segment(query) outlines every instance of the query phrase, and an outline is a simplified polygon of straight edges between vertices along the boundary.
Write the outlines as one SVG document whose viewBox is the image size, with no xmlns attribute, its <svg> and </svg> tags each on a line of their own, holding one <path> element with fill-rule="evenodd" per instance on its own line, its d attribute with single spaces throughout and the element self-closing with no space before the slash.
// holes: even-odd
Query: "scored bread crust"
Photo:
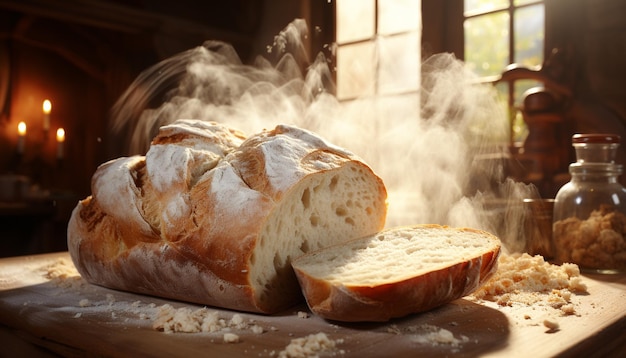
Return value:
<svg viewBox="0 0 626 358">
<path fill-rule="evenodd" d="M 467 295 L 481 286 L 496 270 L 501 245 L 498 238 L 489 233 L 469 228 L 453 228 L 432 224 L 426 224 L 406 227 L 388 229 L 380 233 L 338 244 L 309 253 L 293 261 L 292 265 L 311 311 L 326 319 L 347 322 L 377 321 L 381 322 L 415 313 L 427 311 Z M 479 253 L 458 261 L 451 259 L 434 269 L 407 273 L 401 277 L 382 278 L 374 282 L 342 282 L 342 264 L 334 263 L 336 257 L 347 251 L 351 245 L 360 249 L 368 246 L 368 242 L 398 230 L 406 231 L 416 230 L 439 231 L 447 235 L 462 235 L 469 233 L 487 238 L 488 244 L 479 249 Z M 357 253 L 358 259 L 350 264 L 355 264 L 366 274 L 374 270 L 368 260 Z M 330 278 L 316 271 L 315 265 L 329 265 L 323 271 L 337 272 L 337 277 Z M 425 257 L 433 253 L 425 252 L 419 253 Z M 475 245 L 470 240 L 466 245 Z"/>
<path fill-rule="evenodd" d="M 328 143 L 311 132 L 288 125 L 281 125 L 246 138 L 239 132 L 218 123 L 189 120 L 180 120 L 161 128 L 146 155 L 115 159 L 100 166 L 92 178 L 92 195 L 79 202 L 73 212 L 68 225 L 68 250 L 79 272 L 89 282 L 111 288 L 243 311 L 274 313 L 302 301 L 300 290 L 290 265 L 291 258 L 340 241 L 377 232 L 384 226 L 386 211 L 386 192 L 383 182 L 360 158 L 345 150 Z"/>
</svg>

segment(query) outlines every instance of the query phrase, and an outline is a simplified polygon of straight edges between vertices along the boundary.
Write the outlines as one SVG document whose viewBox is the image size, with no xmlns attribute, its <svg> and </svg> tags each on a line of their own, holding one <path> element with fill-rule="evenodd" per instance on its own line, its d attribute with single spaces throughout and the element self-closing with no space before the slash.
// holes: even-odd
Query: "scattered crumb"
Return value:
<svg viewBox="0 0 626 358">
<path fill-rule="evenodd" d="M 307 312 L 299 311 L 297 313 L 298 318 L 302 318 L 305 319 L 309 317 L 308 313 Z"/>
<path fill-rule="evenodd" d="M 89 299 L 81 299 L 79 302 L 79 306 L 82 307 L 86 307 L 90 305 L 90 303 Z"/>
<path fill-rule="evenodd" d="M 558 310 L 565 306 L 564 314 L 575 314 L 575 307 L 571 302 L 572 292 L 579 293 L 587 293 L 587 287 L 582 281 L 578 265 L 566 263 L 560 266 L 546 262 L 543 257 L 539 255 L 534 256 L 524 253 L 511 255 L 503 254 L 499 257 L 498 270 L 485 284 L 473 293 L 470 297 L 475 299 L 495 302 L 502 306 L 511 306 L 515 304 L 552 307 Z"/>
<path fill-rule="evenodd" d="M 543 325 L 550 330 L 548 331 L 550 332 L 555 332 L 559 329 L 559 325 L 558 322 L 546 319 L 546 320 L 543 321 Z"/>
<path fill-rule="evenodd" d="M 89 284 L 84 280 L 82 278 L 71 261 L 71 260 L 64 258 L 60 258 L 44 268 L 44 277 L 48 279 L 58 287 L 72 289 L 81 289 L 89 286 Z"/>
<path fill-rule="evenodd" d="M 336 351 L 337 344 L 343 343 L 343 339 L 331 340 L 323 331 L 318 333 L 309 335 L 304 337 L 292 339 L 283 351 L 279 352 L 278 357 L 283 358 L 301 358 L 316 357 L 321 353 L 328 353 Z M 341 350 L 338 353 L 342 354 L 345 352 Z"/>
<path fill-rule="evenodd" d="M 469 341 L 469 338 L 463 335 L 458 338 L 449 330 L 428 324 L 422 324 L 422 325 L 403 327 L 405 328 L 400 328 L 396 325 L 392 325 L 387 328 L 387 332 L 394 334 L 406 334 L 411 335 L 411 341 L 421 344 L 427 344 L 433 346 L 448 346 L 456 348 L 460 347 L 461 344 Z"/>
<path fill-rule="evenodd" d="M 223 338 L 224 342 L 227 343 L 238 343 L 239 341 L 239 336 L 236 334 L 226 332 L 228 333 L 224 333 Z"/>
<path fill-rule="evenodd" d="M 462 343 L 468 342 L 470 338 L 463 336 L 459 339 L 455 337 L 451 331 L 441 328 L 438 329 L 438 330 L 414 336 L 412 339 L 415 342 L 425 344 L 429 344 L 434 346 L 443 345 L 449 345 L 453 347 L 458 347 Z"/>
<path fill-rule="evenodd" d="M 264 333 L 264 331 L 263 327 L 260 326 L 255 324 L 250 327 L 251 331 L 255 334 L 260 334 Z"/>
<path fill-rule="evenodd" d="M 575 310 L 574 306 L 571 304 L 566 304 L 561 307 L 561 312 L 565 315 L 573 315 L 576 313 Z"/>
<path fill-rule="evenodd" d="M 215 310 L 210 310 L 206 308 L 201 308 L 194 310 L 188 307 L 175 308 L 168 303 L 159 307 L 156 315 L 153 320 L 153 328 L 166 333 L 184 332 L 185 333 L 210 332 L 228 332 L 232 329 L 241 330 L 250 330 L 256 334 L 262 334 L 265 330 L 260 326 L 253 323 L 254 321 L 246 321 L 242 315 L 238 314 L 234 314 L 229 321 L 219 316 L 219 312 Z"/>
</svg>

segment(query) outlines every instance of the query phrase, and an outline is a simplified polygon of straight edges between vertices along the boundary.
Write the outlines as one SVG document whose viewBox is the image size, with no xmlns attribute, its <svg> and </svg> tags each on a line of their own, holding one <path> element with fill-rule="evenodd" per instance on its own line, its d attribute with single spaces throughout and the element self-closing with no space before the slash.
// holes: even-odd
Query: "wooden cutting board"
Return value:
<svg viewBox="0 0 626 358">
<path fill-rule="evenodd" d="M 206 357 L 277 357 L 293 340 L 322 332 L 337 344 L 335 348 L 320 352 L 319 356 L 352 357 L 413 357 L 417 356 L 494 357 L 521 357 L 617 355 L 626 353 L 626 275 L 600 276 L 584 276 L 590 294 L 573 296 L 572 301 L 576 308 L 576 315 L 563 316 L 559 310 L 549 307 L 523 306 L 501 307 L 494 303 L 460 299 L 432 311 L 385 323 L 347 324 L 326 321 L 315 316 L 303 305 L 276 315 L 266 316 L 207 308 L 228 323 L 235 315 L 241 316 L 248 327 L 230 329 L 240 339 L 234 343 L 224 343 L 224 331 L 209 333 L 164 333 L 153 328 L 154 318 L 162 305 L 169 304 L 176 308 L 187 307 L 196 311 L 200 306 L 112 290 L 87 284 L 82 279 L 50 280 L 50 268 L 61 263 L 71 263 L 68 253 L 50 254 L 0 259 L 0 345 L 5 353 L 0 356 L 45 355 L 51 352 L 65 356 L 99 355 L 103 356 Z M 551 330 L 543 324 L 544 320 L 558 323 L 559 329 Z M 252 326 L 261 327 L 263 332 L 253 332 Z M 430 335 L 437 331 L 439 340 Z"/>
</svg>

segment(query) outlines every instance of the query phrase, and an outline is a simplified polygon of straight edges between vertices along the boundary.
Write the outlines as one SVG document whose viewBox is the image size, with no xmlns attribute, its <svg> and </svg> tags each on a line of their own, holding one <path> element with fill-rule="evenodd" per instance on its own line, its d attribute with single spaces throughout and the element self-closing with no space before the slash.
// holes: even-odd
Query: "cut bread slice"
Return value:
<svg viewBox="0 0 626 358">
<path fill-rule="evenodd" d="M 454 228 L 436 225 L 418 225 L 388 229 L 378 233 L 311 252 L 292 261 L 292 265 L 310 309 L 316 314 L 326 319 L 347 322 L 370 321 L 384 321 L 414 313 L 426 311 L 469 294 L 482 285 L 489 276 L 495 272 L 501 245 L 500 240 L 490 233 L 468 228 Z"/>
</svg>

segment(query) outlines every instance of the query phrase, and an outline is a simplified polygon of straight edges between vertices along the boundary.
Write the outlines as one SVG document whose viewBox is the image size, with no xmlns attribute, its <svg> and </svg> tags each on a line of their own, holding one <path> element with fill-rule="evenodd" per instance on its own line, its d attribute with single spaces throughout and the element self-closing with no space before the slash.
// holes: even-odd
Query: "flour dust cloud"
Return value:
<svg viewBox="0 0 626 358">
<path fill-rule="evenodd" d="M 521 203 L 523 198 L 538 196 L 533 188 L 503 177 L 503 161 L 493 158 L 507 150 L 489 144 L 487 133 L 496 133 L 507 130 L 501 121 L 489 120 L 504 116 L 493 92 L 484 86 L 478 86 L 462 62 L 447 54 L 434 55 L 421 64 L 421 87 L 419 93 L 411 95 L 374 96 L 341 103 L 333 94 L 334 84 L 326 55 L 320 53 L 313 59 L 308 59 L 301 43 L 308 30 L 304 21 L 296 19 L 277 35 L 267 54 L 258 57 L 253 64 L 243 64 L 231 45 L 217 41 L 211 41 L 170 58 L 144 71 L 119 99 L 112 111 L 113 130 L 120 134 L 128 134 L 128 154 L 144 154 L 159 127 L 182 118 L 192 118 L 225 123 L 248 134 L 272 128 L 281 123 L 292 124 L 312 131 L 362 157 L 385 182 L 389 195 L 388 227 L 424 223 L 434 223 L 485 229 L 501 237 L 510 251 L 520 250 L 523 218 Z"/>
</svg>

